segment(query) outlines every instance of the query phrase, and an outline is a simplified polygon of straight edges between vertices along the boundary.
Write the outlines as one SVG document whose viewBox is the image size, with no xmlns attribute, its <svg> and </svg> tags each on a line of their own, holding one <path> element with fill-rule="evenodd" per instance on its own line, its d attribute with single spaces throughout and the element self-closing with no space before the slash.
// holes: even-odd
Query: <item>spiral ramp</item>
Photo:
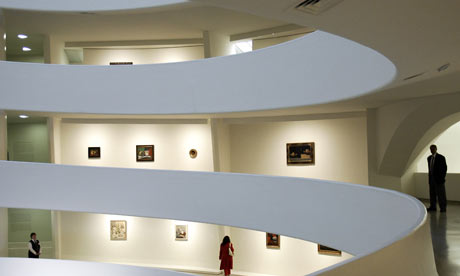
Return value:
<svg viewBox="0 0 460 276">
<path fill-rule="evenodd" d="M 238 174 L 91 167 L 0 161 L 1 189 L 0 206 L 8 208 L 25 208 L 123 215 L 182 220 L 223 225 L 276 233 L 286 236 L 323 244 L 350 253 L 354 257 L 309 275 L 436 275 L 430 235 L 424 205 L 408 195 L 367 186 L 302 178 Z M 101 114 L 193 114 L 250 111 L 285 108 L 331 102 L 356 97 L 373 92 L 391 82 L 396 74 L 396 68 L 389 60 L 377 52 L 354 42 L 318 30 L 314 34 L 287 43 L 246 54 L 180 63 L 126 67 L 72 66 L 0 62 L 2 90 L 0 94 L 0 109 Z M 0 258 L 0 275 L 182 275 L 178 272 L 151 268 L 92 262 L 59 260 Z M 0 7 L 40 9 L 49 11 L 51 6 L 60 7 L 55 1 L 14 1 L 0 0 Z M 113 9 L 126 9 L 152 6 L 152 1 L 133 1 L 133 6 L 128 7 L 125 1 L 117 1 Z M 224 190 L 233 201 L 231 208 L 220 203 Z M 74 10 L 89 10 L 88 6 L 65 6 Z M 140 96 L 151 100 L 145 105 L 136 101 Z M 77 85 L 70 87 L 66 85 L 71 78 Z M 285 83 L 292 84 L 288 92 L 282 87 Z M 91 104 L 104 100 L 104 106 Z M 38 179 L 41 189 L 34 189 Z M 94 9 L 105 9 L 102 4 Z M 54 83 L 53 78 L 63 80 Z"/>
</svg>

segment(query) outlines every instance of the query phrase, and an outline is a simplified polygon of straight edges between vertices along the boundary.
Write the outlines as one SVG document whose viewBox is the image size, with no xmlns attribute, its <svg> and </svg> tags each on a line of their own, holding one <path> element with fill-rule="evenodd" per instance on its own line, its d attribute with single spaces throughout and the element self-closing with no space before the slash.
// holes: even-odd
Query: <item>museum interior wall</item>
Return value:
<svg viewBox="0 0 460 276">
<path fill-rule="evenodd" d="M 365 113 L 359 113 L 347 119 L 348 114 L 340 115 L 344 118 L 330 119 L 323 119 L 303 121 L 277 122 L 234 124 L 230 126 L 231 144 L 231 172 L 302 177 L 340 181 L 368 185 L 367 156 L 367 134 Z M 286 143 L 299 143 L 302 142 L 315 142 L 315 165 L 286 165 Z"/>
<path fill-rule="evenodd" d="M 8 226 L 8 208 L 0 208 L 0 257 L 8 257 Z"/>
<path fill-rule="evenodd" d="M 448 172 L 446 180 L 446 188 L 448 200 L 460 201 L 460 189 L 459 185 L 460 181 L 460 149 L 458 146 L 458 141 L 460 141 L 460 121 L 449 128 L 435 139 L 429 144 L 436 144 L 438 148 L 438 152 L 446 157 L 448 168 Z M 427 157 L 431 154 L 427 148 L 414 162 L 416 165 L 415 180 L 416 196 L 420 198 L 429 198 L 429 193 L 427 181 L 428 181 L 428 172 Z"/>
<path fill-rule="evenodd" d="M 94 123 L 87 121 L 70 121 L 63 119 L 60 126 L 60 137 L 55 137 L 55 140 L 60 140 L 60 152 L 56 152 L 62 164 L 75 165 L 104 166 L 134 168 L 180 170 L 213 171 L 213 156 L 210 126 L 206 120 L 199 120 L 195 123 L 174 123 L 174 120 L 162 124 L 147 120 L 132 121 L 132 123 L 115 122 L 110 120 L 105 123 L 99 120 Z M 136 162 L 136 145 L 154 145 L 154 162 Z M 100 147 L 101 153 L 101 158 L 88 158 L 88 147 Z M 191 158 L 189 153 L 194 148 L 197 152 L 196 158 Z"/>
<path fill-rule="evenodd" d="M 238 228 L 199 223 L 160 219 L 71 212 L 57 212 L 58 246 L 59 258 L 64 259 L 119 263 L 135 265 L 162 267 L 172 269 L 188 271 L 217 272 L 219 265 L 218 255 L 220 242 L 225 235 L 230 235 L 236 251 L 234 262 L 235 273 L 273 275 L 305 275 L 347 259 L 352 256 L 342 251 L 340 256 L 334 255 L 319 254 L 317 244 L 287 237 L 281 235 L 280 248 L 266 248 L 266 233 L 262 232 Z M 114 241 L 110 239 L 110 220 L 125 220 L 127 224 L 127 240 Z M 175 225 L 188 225 L 188 237 L 186 241 L 175 240 Z"/>
<path fill-rule="evenodd" d="M 87 48 L 83 49 L 83 64 L 88 65 L 108 65 L 112 62 L 133 62 L 133 64 L 144 64 L 163 63 L 187 61 L 200 59 L 204 58 L 204 50 L 202 45 L 192 46 L 176 47 L 172 46 L 168 47 L 160 47 L 152 49 L 111 49 L 104 48 L 100 49 L 96 48 Z"/>
<path fill-rule="evenodd" d="M 50 163 L 50 156 L 48 128 L 46 121 L 45 122 L 29 123 L 8 123 L 8 148 L 9 160 L 15 161 L 38 162 Z"/>
</svg>

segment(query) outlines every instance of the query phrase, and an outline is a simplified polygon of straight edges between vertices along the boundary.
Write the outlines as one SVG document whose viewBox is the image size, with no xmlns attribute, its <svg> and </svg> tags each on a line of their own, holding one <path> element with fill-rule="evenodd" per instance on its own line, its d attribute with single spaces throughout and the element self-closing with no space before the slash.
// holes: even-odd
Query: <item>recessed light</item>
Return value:
<svg viewBox="0 0 460 276">
<path fill-rule="evenodd" d="M 22 50 L 22 51 L 26 52 L 31 51 L 31 48 L 27 47 L 23 47 Z"/>
<path fill-rule="evenodd" d="M 29 118 L 29 116 L 27 115 L 22 114 L 18 116 L 20 117 L 18 118 L 25 119 Z"/>
<path fill-rule="evenodd" d="M 28 36 L 24 34 L 19 34 L 16 36 L 20 39 L 24 39 L 28 38 Z"/>
<path fill-rule="evenodd" d="M 7 37 L 6 33 L 4 33 L 3 38 L 5 41 L 6 39 L 6 35 Z"/>
<path fill-rule="evenodd" d="M 4 46 L 4 50 L 6 53 L 7 49 L 7 46 Z"/>
</svg>

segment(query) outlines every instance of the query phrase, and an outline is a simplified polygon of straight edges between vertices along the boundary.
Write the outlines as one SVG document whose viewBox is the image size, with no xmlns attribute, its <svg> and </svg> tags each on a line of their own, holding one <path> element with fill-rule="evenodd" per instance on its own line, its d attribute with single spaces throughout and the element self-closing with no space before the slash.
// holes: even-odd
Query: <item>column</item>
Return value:
<svg viewBox="0 0 460 276">
<path fill-rule="evenodd" d="M 5 112 L 4 111 L 0 111 L 0 160 L 7 160 L 7 117 Z"/>
<path fill-rule="evenodd" d="M 223 119 L 210 119 L 212 142 L 213 157 L 214 169 L 215 172 L 230 172 L 231 170 L 230 133 L 230 129 L 229 125 L 225 123 Z"/>
<path fill-rule="evenodd" d="M 218 33 L 211 31 L 203 31 L 204 49 L 204 54 L 205 58 L 224 56 L 232 54 L 232 49 L 230 41 L 230 36 L 224 34 Z"/>
<path fill-rule="evenodd" d="M 50 161 L 51 163 L 60 164 L 61 162 L 60 140 L 60 135 L 61 119 L 59 118 L 53 117 L 49 117 L 47 120 L 48 132 L 49 141 L 50 157 Z"/>
<path fill-rule="evenodd" d="M 5 19 L 4 14 L 2 9 L 0 9 L 0 60 L 6 60 L 6 53 L 5 49 L 6 43 L 6 34 Z"/>
</svg>

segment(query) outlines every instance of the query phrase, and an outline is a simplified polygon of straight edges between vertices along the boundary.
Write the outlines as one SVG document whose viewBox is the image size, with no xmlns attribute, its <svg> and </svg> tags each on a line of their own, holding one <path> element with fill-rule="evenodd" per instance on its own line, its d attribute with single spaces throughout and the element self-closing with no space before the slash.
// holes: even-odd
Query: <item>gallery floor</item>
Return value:
<svg viewBox="0 0 460 276">
<path fill-rule="evenodd" d="M 439 276 L 460 276 L 460 203 L 452 202 L 448 203 L 447 213 L 430 212 L 428 216 L 431 228 L 433 246 L 436 264 Z M 423 202 L 427 205 L 428 205 L 428 202 Z"/>
</svg>

